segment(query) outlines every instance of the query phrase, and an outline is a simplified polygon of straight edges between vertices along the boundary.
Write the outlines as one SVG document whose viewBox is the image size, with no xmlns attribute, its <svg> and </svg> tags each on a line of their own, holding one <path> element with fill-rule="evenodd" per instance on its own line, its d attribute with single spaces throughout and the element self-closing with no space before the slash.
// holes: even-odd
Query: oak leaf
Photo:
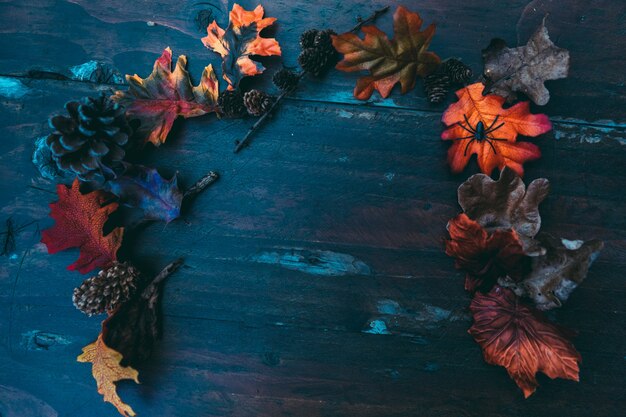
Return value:
<svg viewBox="0 0 626 417">
<path fill-rule="evenodd" d="M 561 306 L 568 299 L 570 295 L 586 277 L 590 266 L 598 256 L 604 245 L 602 241 L 596 239 L 585 242 L 578 240 L 572 241 L 564 239 L 557 239 L 547 234 L 543 233 L 536 238 L 546 250 L 545 255 L 532 258 L 530 271 L 519 283 L 505 278 L 499 281 L 501 285 L 510 288 L 519 296 L 525 296 L 531 298 L 539 310 L 547 310 Z"/>
<path fill-rule="evenodd" d="M 522 92 L 538 105 L 546 105 L 551 95 L 543 83 L 547 80 L 553 80 L 567 77 L 569 69 L 569 52 L 556 46 L 550 39 L 546 28 L 544 20 L 525 46 L 514 48 L 508 48 L 502 39 L 493 39 L 488 47 L 482 51 L 484 63 L 484 74 L 487 81 L 483 94 L 491 93 L 500 95 L 512 102 L 517 96 L 515 92 Z"/>
<path fill-rule="evenodd" d="M 534 256 L 544 254 L 545 250 L 538 242 L 533 239 L 541 227 L 541 219 L 538 206 L 545 199 L 549 192 L 549 181 L 544 178 L 535 179 L 526 187 L 521 178 L 511 168 L 503 168 L 497 181 L 484 174 L 476 174 L 467 179 L 458 189 L 458 200 L 459 204 L 468 217 L 476 221 L 490 233 L 500 229 L 514 229 L 523 244 L 525 255 Z"/>
<path fill-rule="evenodd" d="M 226 29 L 222 29 L 215 20 L 207 27 L 207 36 L 201 39 L 204 45 L 220 55 L 222 59 L 223 78 L 228 82 L 230 88 L 237 88 L 242 78 L 259 74 L 263 72 L 265 68 L 259 63 L 251 59 L 252 55 L 265 56 L 281 56 L 281 50 L 278 42 L 273 38 L 265 38 L 260 36 L 261 31 L 275 22 L 277 18 L 263 18 L 264 12 L 263 6 L 259 5 L 252 11 L 247 11 L 235 2 L 229 16 L 229 24 Z"/>
<path fill-rule="evenodd" d="M 126 79 L 129 85 L 129 89 L 125 91 L 116 91 L 112 99 L 125 106 L 128 117 L 140 120 L 138 133 L 145 142 L 150 142 L 157 146 L 165 142 L 174 122 L 179 115 L 187 118 L 200 116 L 214 111 L 217 107 L 217 98 L 219 93 L 218 82 L 211 65 L 204 68 L 199 85 L 193 87 L 186 68 L 187 60 L 185 55 L 180 55 L 177 60 L 175 70 L 171 71 L 172 50 L 168 47 L 155 62 L 152 72 L 147 78 L 143 79 L 137 75 L 126 75 Z"/>
<path fill-rule="evenodd" d="M 354 91 L 354 95 L 357 99 L 366 100 L 370 98 L 374 90 L 378 91 L 383 98 L 388 97 L 395 84 L 400 83 L 403 94 L 414 88 L 417 76 L 424 77 L 433 72 L 440 63 L 440 58 L 434 53 L 427 50 L 435 31 L 435 25 L 431 24 L 424 31 L 420 31 L 423 21 L 419 14 L 410 12 L 405 7 L 399 6 L 394 15 L 394 37 L 391 41 L 387 35 L 375 26 L 364 26 L 360 29 L 366 34 L 364 39 L 359 38 L 356 34 L 346 33 L 333 37 L 333 45 L 338 52 L 344 55 L 343 60 L 338 63 L 336 67 L 340 71 L 351 72 L 365 70 L 369 71 L 370 75 L 359 78 Z"/>
<path fill-rule="evenodd" d="M 478 290 L 489 291 L 496 282 L 499 277 L 508 276 L 512 279 L 522 275 L 525 257 L 522 245 L 514 230 L 497 230 L 490 234 L 478 223 L 470 219 L 466 214 L 462 213 L 450 221 L 447 226 L 451 238 L 446 243 L 446 254 L 454 258 L 456 267 L 467 272 L 465 289 L 471 292 Z"/>
<path fill-rule="evenodd" d="M 123 204 L 143 210 L 145 219 L 162 220 L 168 223 L 180 216 L 180 211 L 183 198 L 183 194 L 178 188 L 176 174 L 169 181 L 162 178 L 156 169 L 137 165 L 127 167 L 126 171 L 115 179 L 107 181 L 105 185 L 106 190 L 118 196 Z"/>
<path fill-rule="evenodd" d="M 122 354 L 111 348 L 106 345 L 103 339 L 103 334 L 101 333 L 95 342 L 83 348 L 83 353 L 77 357 L 77 362 L 88 362 L 92 363 L 92 374 L 97 383 L 98 391 L 104 397 L 104 401 L 108 402 L 114 405 L 122 416 L 134 416 L 136 415 L 132 408 L 127 404 L 125 404 L 117 394 L 115 382 L 127 379 L 133 380 L 135 383 L 139 383 L 138 376 L 138 371 L 130 367 L 123 367 L 119 364 L 123 360 Z"/>
<path fill-rule="evenodd" d="M 80 255 L 76 262 L 69 266 L 68 270 L 76 270 L 84 274 L 94 269 L 107 267 L 117 260 L 117 252 L 121 244 L 124 228 L 116 228 L 108 234 L 104 235 L 103 228 L 110 214 L 118 208 L 118 204 L 114 202 L 108 203 L 111 199 L 111 195 L 102 191 L 95 191 L 81 195 L 79 182 L 76 178 L 70 188 L 62 184 L 57 185 L 58 201 L 50 204 L 51 211 L 50 215 L 55 221 L 54 227 L 42 231 L 42 242 L 47 246 L 48 252 L 52 254 L 70 248 L 80 248 Z"/>
<path fill-rule="evenodd" d="M 474 320 L 469 332 L 482 348 L 485 361 L 490 364 L 503 366 L 527 398 L 536 390 L 538 383 L 535 376 L 537 372 L 542 372 L 551 378 L 561 378 L 579 381 L 579 364 L 582 358 L 573 345 L 566 337 L 563 330 L 548 321 L 536 310 L 522 303 L 516 295 L 508 289 L 496 286 L 489 294 L 476 293 L 470 307 Z"/>
<path fill-rule="evenodd" d="M 516 142 L 517 135 L 537 136 L 551 130 L 552 126 L 547 116 L 543 114 L 530 114 L 529 102 L 520 102 L 509 108 L 503 109 L 505 98 L 495 95 L 482 96 L 483 85 L 478 82 L 456 91 L 458 101 L 450 105 L 443 115 L 442 121 L 448 127 L 441 135 L 442 139 L 455 141 L 448 151 L 448 162 L 453 172 L 458 173 L 464 169 L 473 154 L 477 154 L 478 164 L 482 172 L 489 175 L 496 167 L 501 169 L 507 166 L 523 176 L 523 163 L 540 157 L 540 149 L 530 142 Z"/>
</svg>

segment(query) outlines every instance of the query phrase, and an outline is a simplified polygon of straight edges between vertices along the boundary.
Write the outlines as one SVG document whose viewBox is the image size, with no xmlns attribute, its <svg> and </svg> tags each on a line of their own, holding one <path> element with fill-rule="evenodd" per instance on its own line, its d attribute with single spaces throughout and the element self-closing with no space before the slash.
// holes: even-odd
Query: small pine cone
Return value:
<svg viewBox="0 0 626 417">
<path fill-rule="evenodd" d="M 273 104 L 276 98 L 264 92 L 259 90 L 254 89 L 245 93 L 243 98 L 244 104 L 248 112 L 249 113 L 254 116 L 260 116 L 266 113 Z"/>
<path fill-rule="evenodd" d="M 315 37 L 314 42 L 314 47 L 324 51 L 332 52 L 336 52 L 336 51 L 332 43 L 332 35 L 336 35 L 336 32 L 330 29 L 326 29 L 318 32 Z"/>
<path fill-rule="evenodd" d="M 108 311 L 112 311 L 117 307 L 130 299 L 136 289 L 140 273 L 133 267 L 125 263 L 116 262 L 111 266 L 101 271 L 96 276 L 86 279 L 79 287 L 75 288 L 73 295 L 73 302 L 76 308 L 90 316 L 104 313 Z"/>
<path fill-rule="evenodd" d="M 243 100 L 243 96 L 239 90 L 225 90 L 220 93 L 218 97 L 217 104 L 220 110 L 221 114 L 227 117 L 240 117 L 244 115 L 246 111 Z"/>
<path fill-rule="evenodd" d="M 448 75 L 452 83 L 461 84 L 467 84 L 470 80 L 473 74 L 472 69 L 459 60 L 454 58 L 451 58 L 444 61 L 441 66 L 441 71 Z"/>
<path fill-rule="evenodd" d="M 300 37 L 300 45 L 303 50 L 307 48 L 310 48 L 315 46 L 315 39 L 319 31 L 316 29 L 309 29 L 302 33 Z"/>
<path fill-rule="evenodd" d="M 283 91 L 288 91 L 294 89 L 297 85 L 299 81 L 299 75 L 296 73 L 287 69 L 282 69 L 274 74 L 273 78 L 273 82 L 276 87 Z"/>
<path fill-rule="evenodd" d="M 450 77 L 438 69 L 436 72 L 424 78 L 424 90 L 426 94 L 428 101 L 432 103 L 441 103 L 445 98 L 449 90 L 451 84 Z"/>
<path fill-rule="evenodd" d="M 302 51 L 298 58 L 298 62 L 303 70 L 317 77 L 322 76 L 330 67 L 333 64 L 330 60 L 331 57 L 326 53 L 316 48 L 307 48 Z"/>
</svg>

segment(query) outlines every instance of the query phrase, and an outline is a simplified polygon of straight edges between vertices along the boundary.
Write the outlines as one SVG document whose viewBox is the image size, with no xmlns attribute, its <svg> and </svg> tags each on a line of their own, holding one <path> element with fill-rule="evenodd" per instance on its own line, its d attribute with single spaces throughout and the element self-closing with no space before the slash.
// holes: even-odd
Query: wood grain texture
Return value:
<svg viewBox="0 0 626 417">
<path fill-rule="evenodd" d="M 180 255 L 187 265 L 167 282 L 164 295 L 165 333 L 151 365 L 140 372 L 141 385 L 120 383 L 119 394 L 141 415 L 204 416 L 589 416 L 618 416 L 624 407 L 625 295 L 626 234 L 624 72 L 624 14 L 619 2 L 600 1 L 592 7 L 575 0 L 566 8 L 555 2 L 494 2 L 481 0 L 459 7 L 458 2 L 432 1 L 405 4 L 439 25 L 433 48 L 444 56 L 459 56 L 479 71 L 480 50 L 495 36 L 523 43 L 546 11 L 551 13 L 547 24 L 557 45 L 572 50 L 572 78 L 548 83 L 553 99 L 544 110 L 554 121 L 554 131 L 532 141 L 542 148 L 543 158 L 528 165 L 525 181 L 547 176 L 553 190 L 541 207 L 543 230 L 571 239 L 603 238 L 607 245 L 588 277 L 563 309 L 550 313 L 560 324 L 580 331 L 575 342 L 583 357 L 580 384 L 540 377 L 540 390 L 526 402 L 502 369 L 484 364 L 480 350 L 466 332 L 470 324 L 462 276 L 443 252 L 446 221 L 458 212 L 455 188 L 477 168 L 474 162 L 462 175 L 451 175 L 445 161 L 447 145 L 440 140 L 442 108 L 427 106 L 420 91 L 364 105 L 349 98 L 357 77 L 333 71 L 326 80 L 308 82 L 255 137 L 250 148 L 234 156 L 233 141 L 241 137 L 254 120 L 218 120 L 212 116 L 176 122 L 171 139 L 159 149 L 146 149 L 146 162 L 169 176 L 178 170 L 183 187 L 213 169 L 221 173 L 221 179 L 186 208 L 183 219 L 167 225 L 154 224 L 131 235 L 123 250 L 144 270 L 153 272 Z M 0 129 L 0 223 L 11 216 L 17 225 L 36 221 L 18 234 L 16 251 L 0 261 L 0 416 L 116 416 L 115 410 L 98 396 L 88 366 L 74 362 L 82 347 L 96 338 L 100 319 L 83 316 L 71 305 L 71 291 L 84 277 L 64 269 L 79 255 L 74 250 L 47 256 L 37 231 L 50 225 L 47 203 L 55 199 L 53 184 L 40 178 L 30 162 L 34 138 L 47 134 L 47 118 L 61 109 L 65 101 L 118 87 L 70 80 L 72 66 L 101 60 L 125 73 L 148 74 L 154 59 L 166 45 L 189 56 L 192 75 L 198 80 L 202 66 L 217 59 L 202 47 L 194 19 L 199 9 L 210 8 L 222 24 L 232 3 L 128 2 L 44 1 L 0 3 L 1 28 Z M 384 3 L 276 1 L 265 5 L 268 15 L 280 18 L 277 34 L 288 65 L 296 62 L 298 33 L 326 19 L 333 28 L 350 27 L 355 17 Z"/>
</svg>

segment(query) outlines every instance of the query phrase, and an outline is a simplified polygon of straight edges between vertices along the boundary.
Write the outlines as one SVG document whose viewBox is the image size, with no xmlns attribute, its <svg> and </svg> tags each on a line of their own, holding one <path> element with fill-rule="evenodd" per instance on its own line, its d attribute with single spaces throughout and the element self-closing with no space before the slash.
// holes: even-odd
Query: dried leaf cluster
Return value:
<svg viewBox="0 0 626 417">
<path fill-rule="evenodd" d="M 562 306 L 576 287 L 583 281 L 591 264 L 597 257 L 603 246 L 602 241 L 592 240 L 587 242 L 559 239 L 540 233 L 541 221 L 538 206 L 548 196 L 549 184 L 546 179 L 536 179 L 526 187 L 519 175 L 509 168 L 504 168 L 496 182 L 484 174 L 473 175 L 458 188 L 458 201 L 464 212 L 448 222 L 449 239 L 446 243 L 446 253 L 455 259 L 456 268 L 466 271 L 465 288 L 474 296 L 470 308 L 475 321 L 469 332 L 482 347 L 487 363 L 503 366 L 528 398 L 538 386 L 535 376 L 537 372 L 542 372 L 552 378 L 578 379 L 580 356 L 562 329 L 545 318 L 540 311 Z"/>
</svg>

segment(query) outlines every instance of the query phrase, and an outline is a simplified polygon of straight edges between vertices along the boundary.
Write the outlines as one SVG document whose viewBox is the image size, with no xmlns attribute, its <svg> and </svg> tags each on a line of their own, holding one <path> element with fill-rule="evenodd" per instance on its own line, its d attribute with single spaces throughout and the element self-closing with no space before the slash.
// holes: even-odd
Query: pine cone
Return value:
<svg viewBox="0 0 626 417">
<path fill-rule="evenodd" d="M 299 75 L 296 73 L 287 69 L 282 69 L 274 74 L 273 78 L 273 82 L 276 87 L 283 91 L 288 91 L 294 89 L 297 85 L 299 81 Z"/>
<path fill-rule="evenodd" d="M 222 114 L 227 117 L 240 117 L 244 115 L 246 110 L 243 101 L 243 96 L 239 90 L 225 90 L 219 94 L 217 103 L 221 113 Z"/>
<path fill-rule="evenodd" d="M 307 48 L 310 48 L 315 46 L 315 39 L 319 31 L 316 29 L 309 29 L 301 34 L 300 39 L 300 45 L 303 50 Z"/>
<path fill-rule="evenodd" d="M 437 71 L 430 75 L 424 78 L 424 90 L 426 94 L 428 101 L 432 103 L 441 103 L 445 98 L 449 90 L 451 84 L 450 77 L 439 69 Z"/>
<path fill-rule="evenodd" d="M 120 305 L 128 301 L 136 289 L 139 277 L 139 272 L 133 267 L 125 263 L 116 262 L 111 266 L 101 271 L 96 276 L 86 279 L 79 287 L 75 288 L 73 296 L 73 302 L 76 308 L 89 316 L 97 314 L 101 314 L 113 310 Z"/>
<path fill-rule="evenodd" d="M 472 69 L 459 60 L 454 58 L 451 58 L 444 61 L 441 65 L 441 71 L 448 75 L 452 83 L 463 84 L 467 84 L 470 80 L 473 74 Z"/>
<path fill-rule="evenodd" d="M 254 116 L 260 116 L 266 113 L 275 101 L 275 97 L 272 96 L 264 92 L 259 90 L 254 89 L 245 93 L 243 98 L 244 104 L 248 112 L 249 113 Z"/>
<path fill-rule="evenodd" d="M 120 166 L 125 154 L 124 147 L 133 131 L 127 121 L 123 107 L 101 94 L 98 98 L 86 97 L 79 102 L 71 101 L 64 105 L 70 117 L 59 115 L 50 118 L 49 123 L 54 130 L 46 139 L 46 145 L 50 149 L 52 158 L 56 163 L 58 168 L 62 173 L 77 177 L 82 181 L 100 181 L 115 177 L 115 172 Z"/>
<path fill-rule="evenodd" d="M 315 37 L 313 46 L 319 49 L 324 51 L 336 53 L 336 51 L 332 43 L 332 35 L 336 35 L 336 32 L 330 29 L 325 29 L 327 30 L 318 31 Z"/>
<path fill-rule="evenodd" d="M 317 77 L 321 76 L 329 69 L 332 64 L 329 60 L 329 55 L 323 51 L 316 48 L 307 48 L 302 51 L 298 58 L 298 62 L 303 70 Z"/>
</svg>

